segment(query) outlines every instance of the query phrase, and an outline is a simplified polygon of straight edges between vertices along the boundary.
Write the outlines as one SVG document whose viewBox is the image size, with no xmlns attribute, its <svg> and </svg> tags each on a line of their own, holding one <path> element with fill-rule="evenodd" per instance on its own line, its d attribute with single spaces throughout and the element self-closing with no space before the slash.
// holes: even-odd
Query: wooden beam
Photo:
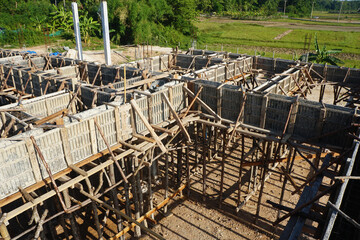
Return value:
<svg viewBox="0 0 360 240">
<path fill-rule="evenodd" d="M 241 123 L 241 118 L 244 111 L 245 104 L 247 97 L 243 91 L 242 97 L 243 95 L 241 107 L 239 113 L 239 114 L 235 123 L 235 125 L 230 137 L 230 138 L 227 144 L 227 147 L 229 147 L 234 136 L 236 130 Z"/>
<path fill-rule="evenodd" d="M 219 121 L 221 120 L 221 117 L 217 114 L 204 102 L 199 98 L 196 98 L 196 101 L 208 112 L 215 117 L 216 120 Z M 183 86 L 183 88 L 189 95 L 191 97 L 194 99 L 195 98 L 195 94 L 189 89 L 187 87 Z"/>
<path fill-rule="evenodd" d="M 186 117 L 186 116 L 195 102 L 198 97 L 202 91 L 203 90 L 203 86 L 201 86 L 196 95 L 193 99 L 189 106 L 188 107 L 186 111 L 181 117 L 182 118 Z"/>
<path fill-rule="evenodd" d="M 6 127 L 1 135 L 1 138 L 3 138 L 7 137 L 8 133 L 10 130 L 14 125 L 16 121 L 14 117 L 12 117 L 10 122 Z"/>
<path fill-rule="evenodd" d="M 0 112 L 19 112 L 26 111 L 26 109 L 0 109 Z M 0 94 L 1 96 L 1 92 Z"/>
<path fill-rule="evenodd" d="M 69 167 L 70 168 L 77 173 L 85 177 L 89 176 L 87 174 L 87 172 L 73 164 L 70 164 Z"/>
<path fill-rule="evenodd" d="M 119 141 L 122 145 L 135 150 L 141 152 L 142 152 L 144 151 L 140 148 L 136 146 L 125 142 L 126 141 L 119 140 Z"/>
<path fill-rule="evenodd" d="M 134 99 L 133 98 L 130 102 L 130 103 L 132 106 L 132 107 L 139 116 L 143 123 L 157 143 L 160 148 L 164 153 L 168 151 L 167 150 L 157 135 L 154 130 L 145 117 L 141 111 L 141 110 Z"/>
<path fill-rule="evenodd" d="M 133 137 L 146 141 L 151 143 L 155 143 L 157 142 L 153 139 L 139 134 L 133 134 Z"/>
<path fill-rule="evenodd" d="M 63 109 L 59 111 L 46 117 L 39 120 L 34 123 L 36 125 L 41 125 L 54 119 L 61 116 L 65 116 L 68 112 L 68 109 Z"/>
<path fill-rule="evenodd" d="M 191 142 L 191 139 L 189 134 L 185 128 L 182 122 L 177 113 L 171 104 L 169 100 L 164 93 L 163 91 L 161 94 L 161 95 L 163 99 L 168 106 L 174 117 L 180 128 L 184 135 L 187 139 L 188 142 Z"/>
<path fill-rule="evenodd" d="M 282 166 L 281 165 L 281 169 L 284 175 L 289 181 L 296 190 L 300 189 L 299 188 L 295 181 L 287 170 Z"/>
<path fill-rule="evenodd" d="M 159 126 L 151 124 L 151 127 L 155 129 L 156 130 L 166 133 L 172 136 L 174 136 L 175 132 L 169 130 Z"/>
</svg>

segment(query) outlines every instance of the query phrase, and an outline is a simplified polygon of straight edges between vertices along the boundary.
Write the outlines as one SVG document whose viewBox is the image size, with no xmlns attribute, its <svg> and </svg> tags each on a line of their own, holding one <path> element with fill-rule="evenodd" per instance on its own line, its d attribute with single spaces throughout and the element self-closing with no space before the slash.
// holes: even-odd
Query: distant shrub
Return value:
<svg viewBox="0 0 360 240">
<path fill-rule="evenodd" d="M 0 33 L 0 46 L 9 45 L 16 47 L 21 47 L 23 46 L 19 46 L 24 44 L 27 46 L 31 46 L 41 44 L 44 42 L 44 37 L 43 33 L 35 30 L 27 29 L 19 29 L 15 30 L 5 30 Z"/>
</svg>

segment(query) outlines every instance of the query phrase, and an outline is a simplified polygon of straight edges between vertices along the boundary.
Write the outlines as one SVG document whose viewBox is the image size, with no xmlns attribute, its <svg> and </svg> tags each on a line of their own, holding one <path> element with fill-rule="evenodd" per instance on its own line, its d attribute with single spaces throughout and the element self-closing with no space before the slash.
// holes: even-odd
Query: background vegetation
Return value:
<svg viewBox="0 0 360 240">
<path fill-rule="evenodd" d="M 179 45 L 184 49 L 190 47 L 192 40 L 197 39 L 197 47 L 221 50 L 222 43 L 224 50 L 235 52 L 237 48 L 243 52 L 254 54 L 254 50 L 273 57 L 275 51 L 278 57 L 289 58 L 293 55 L 304 54 L 299 50 L 303 49 L 305 35 L 310 33 L 313 37 L 317 30 L 303 29 L 296 29 L 290 34 L 275 42 L 274 38 L 290 28 L 283 26 L 265 27 L 259 23 L 233 22 L 212 21 L 210 16 L 229 17 L 236 19 L 258 20 L 272 18 L 271 21 L 311 25 L 329 25 L 329 22 L 313 21 L 304 21 L 303 16 L 309 19 L 314 1 L 314 16 L 329 20 L 333 26 L 349 26 L 349 23 L 337 22 L 339 9 L 342 8 L 342 19 L 348 19 L 360 21 L 360 0 L 347 1 L 323 0 L 286 0 L 286 15 L 297 19 L 283 19 L 285 0 L 120 0 L 108 0 L 109 21 L 111 40 L 113 45 L 146 43 L 173 47 Z M 0 0 L 0 47 L 19 47 L 46 44 L 57 41 L 74 48 L 73 25 L 70 0 Z M 82 39 L 85 49 L 100 49 L 102 44 L 101 37 L 100 0 L 78 0 Z M 360 41 L 360 32 L 344 32 L 322 31 L 318 35 L 319 41 L 325 44 L 330 48 L 342 48 L 342 54 L 350 54 L 343 59 L 347 65 L 354 65 L 360 63 L 360 50 L 358 46 Z M 353 61 L 353 55 L 357 60 Z"/>
<path fill-rule="evenodd" d="M 187 48 L 193 38 L 201 38 L 195 24 L 197 17 L 201 14 L 208 14 L 227 15 L 236 18 L 243 18 L 264 17 L 281 15 L 284 7 L 284 0 L 126 0 L 122 1 L 116 0 L 108 0 L 110 29 L 112 42 L 116 44 L 128 44 L 149 42 L 155 44 L 177 45 L 180 41 Z M 4 28 L 0 37 L 0 45 L 32 45 L 44 42 L 44 35 L 61 35 L 65 38 L 71 39 L 72 27 L 71 1 L 53 0 L 0 0 L 0 28 Z M 90 37 L 101 37 L 99 13 L 99 6 L 100 0 L 78 0 L 80 11 L 83 39 L 85 43 L 91 43 Z M 312 0 L 287 0 L 287 15 L 300 17 L 310 15 Z M 332 0 L 316 0 L 315 10 L 330 11 L 338 11 L 341 2 Z M 351 13 L 357 11 L 360 7 L 360 1 L 346 1 L 343 5 L 343 12 Z"/>
</svg>

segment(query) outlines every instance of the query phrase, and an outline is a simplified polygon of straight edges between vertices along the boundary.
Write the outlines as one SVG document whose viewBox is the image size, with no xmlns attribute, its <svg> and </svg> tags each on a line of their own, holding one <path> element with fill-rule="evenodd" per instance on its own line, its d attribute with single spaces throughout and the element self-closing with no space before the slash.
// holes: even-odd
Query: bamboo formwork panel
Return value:
<svg viewBox="0 0 360 240">
<path fill-rule="evenodd" d="M 5 58 L 15 56 L 21 56 L 24 54 L 19 51 L 15 51 L 7 49 L 0 49 L 0 58 Z"/>
<path fill-rule="evenodd" d="M 207 66 L 207 62 L 202 62 L 202 67 L 198 67 L 199 69 L 192 74 L 188 74 L 183 76 L 184 79 L 192 80 L 197 78 L 207 80 L 209 81 L 222 82 L 240 75 L 244 73 L 250 72 L 253 66 L 253 57 L 240 57 L 240 58 L 229 61 L 231 62 L 224 63 L 212 64 Z"/>
<path fill-rule="evenodd" d="M 130 104 L 123 104 L 118 101 L 119 107 L 103 105 L 94 108 L 74 115 L 76 119 L 81 119 L 81 122 L 72 118 L 64 118 L 65 124 L 63 128 L 54 129 L 46 132 L 38 132 L 34 137 L 50 168 L 52 173 L 55 174 L 65 169 L 71 164 L 78 163 L 89 157 L 102 151 L 107 148 L 99 132 L 94 123 L 94 118 L 100 126 L 103 133 L 110 146 L 114 146 L 121 140 L 126 141 L 132 137 L 131 110 Z M 48 176 L 38 155 L 30 141 L 29 136 L 24 136 L 22 140 L 12 141 L 11 139 L 2 141 L 0 151 L 0 163 L 3 167 L 1 170 L 0 181 L 0 200 L 17 192 L 19 187 L 24 188 L 28 187 L 48 177 Z M 185 96 L 182 90 L 183 83 L 179 83 L 166 88 L 162 91 L 150 95 L 154 100 L 155 104 L 151 106 L 160 110 L 152 112 L 152 119 L 162 122 L 170 119 L 169 109 L 158 99 L 164 91 L 178 112 L 186 107 L 185 100 Z M 30 113 L 39 116 L 48 116 L 55 110 L 63 108 L 69 101 L 69 93 L 61 93 L 47 98 L 44 96 L 39 100 L 33 99 L 24 101 L 24 108 L 29 110 Z M 135 100 L 150 123 L 149 110 L 150 106 L 146 95 Z M 147 130 L 143 123 L 135 113 L 135 125 L 137 133 L 143 133 Z M 157 108 L 156 104 L 160 104 L 161 106 Z"/>
<path fill-rule="evenodd" d="M 311 139 L 318 144 L 331 145 L 341 147 L 351 144 L 351 139 L 340 131 L 339 133 L 316 139 L 316 137 L 328 134 L 337 129 L 342 129 L 347 127 L 351 127 L 351 123 L 359 121 L 357 114 L 360 113 L 355 109 L 319 103 L 302 99 L 268 93 L 257 93 L 247 92 L 242 122 L 253 126 L 267 129 L 278 133 L 282 132 L 292 104 L 300 106 L 294 109 L 292 114 L 295 120 L 293 127 L 287 129 L 287 134 L 291 134 L 294 139 L 302 140 L 302 141 Z M 227 105 L 231 103 L 232 99 L 242 99 L 241 95 L 243 94 L 239 87 L 225 85 L 218 89 L 219 83 L 201 80 L 195 81 L 195 89 L 199 89 L 202 85 L 201 99 L 213 110 L 219 114 L 216 103 L 219 101 L 225 101 Z M 229 116 L 228 110 L 222 111 L 220 116 L 233 117 L 229 120 L 235 121 L 240 111 L 239 100 L 228 107 L 233 109 L 233 114 Z M 221 98 L 217 97 L 216 91 L 222 91 Z"/>
<path fill-rule="evenodd" d="M 71 98 L 70 94 L 64 91 L 62 91 L 35 98 L 22 101 L 21 107 L 24 109 L 24 112 L 28 117 L 33 116 L 37 118 L 42 118 L 48 116 L 65 108 L 66 108 Z M 18 102 L 13 104 L 10 104 L 5 106 L 1 106 L 0 109 L 8 109 L 15 108 L 15 109 L 19 106 Z M 73 108 L 69 109 L 74 112 Z"/>
</svg>

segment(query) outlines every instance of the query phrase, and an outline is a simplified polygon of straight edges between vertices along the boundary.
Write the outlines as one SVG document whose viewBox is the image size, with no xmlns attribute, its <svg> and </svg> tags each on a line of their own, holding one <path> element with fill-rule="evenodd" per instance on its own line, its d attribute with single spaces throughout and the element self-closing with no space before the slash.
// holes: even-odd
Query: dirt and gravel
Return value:
<svg viewBox="0 0 360 240">
<path fill-rule="evenodd" d="M 135 60 L 135 52 L 137 56 L 136 59 L 140 59 L 143 57 L 143 53 L 145 53 L 145 56 L 157 56 L 163 54 L 169 54 L 172 50 L 172 48 L 156 46 L 150 46 L 143 49 L 142 46 L 122 46 L 118 49 L 112 49 L 111 54 L 112 64 L 116 65 L 124 63 Z M 91 50 L 93 51 L 83 51 L 83 60 L 88 61 L 96 62 L 104 64 L 105 62 L 105 56 L 103 50 L 95 50 L 97 51 Z M 39 45 L 41 46 L 27 47 L 29 48 L 14 49 L 12 50 L 25 51 L 34 51 L 38 54 L 46 54 L 48 53 L 47 49 L 45 45 Z M 67 54 L 66 57 L 77 59 L 77 54 L 74 49 L 70 49 Z"/>
<path fill-rule="evenodd" d="M 276 227 L 272 226 L 278 215 L 278 210 L 271 205 L 266 201 L 269 200 L 278 204 L 284 179 L 278 173 L 281 165 L 277 166 L 266 182 L 261 200 L 260 214 L 256 222 L 255 218 L 259 195 L 259 190 L 250 199 L 241 209 L 238 214 L 236 213 L 237 199 L 237 182 L 239 171 L 239 161 L 229 158 L 225 164 L 224 199 L 221 210 L 219 207 L 219 203 L 221 167 L 220 161 L 214 160 L 207 164 L 207 182 L 206 199 L 203 198 L 202 191 L 202 170 L 198 169 L 197 173 L 192 176 L 191 181 L 191 189 L 189 197 L 185 189 L 183 198 L 177 198 L 171 204 L 171 212 L 169 216 L 165 218 L 163 214 L 158 214 L 156 218 L 157 224 L 151 229 L 168 239 L 176 240 L 185 239 L 197 239 L 201 240 L 216 239 L 278 239 L 288 220 L 283 221 Z M 309 175 L 309 164 L 304 160 L 295 161 L 294 170 L 291 174 L 299 186 Z M 283 203 L 286 207 L 294 208 L 299 198 L 298 194 L 292 195 L 291 192 L 296 189 L 288 182 L 286 188 Z M 243 171 L 241 194 L 241 202 L 250 194 L 252 190 L 248 191 L 249 173 L 249 168 Z M 154 194 L 154 205 L 163 200 L 163 192 Z M 152 239 L 149 235 L 140 239 L 147 240 Z M 307 239 L 304 235 L 301 239 Z M 235 151 L 234 155 L 240 153 Z M 281 212 L 281 216 L 286 212 Z"/>
</svg>

